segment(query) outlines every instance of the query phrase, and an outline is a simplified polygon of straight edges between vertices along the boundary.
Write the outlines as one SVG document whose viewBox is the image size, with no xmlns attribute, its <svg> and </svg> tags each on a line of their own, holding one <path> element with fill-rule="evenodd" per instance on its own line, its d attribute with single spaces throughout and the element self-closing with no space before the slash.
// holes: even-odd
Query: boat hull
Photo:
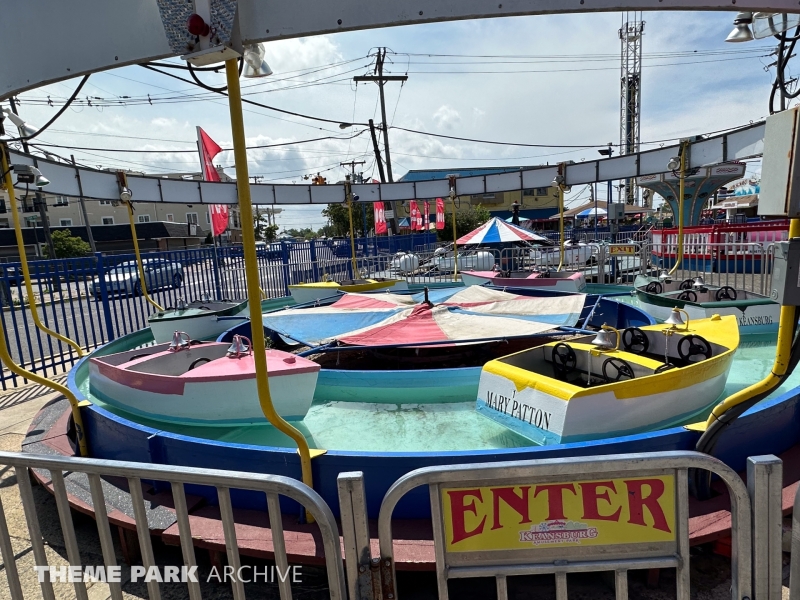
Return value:
<svg viewBox="0 0 800 600">
<path fill-rule="evenodd" d="M 637 298 L 642 308 L 659 321 L 663 322 L 670 316 L 672 309 L 677 307 L 686 311 L 692 320 L 708 318 L 716 314 L 722 316 L 731 315 L 736 317 L 740 335 L 744 336 L 753 335 L 777 334 L 780 317 L 780 305 L 767 298 L 745 300 L 695 303 L 647 292 L 642 289 L 651 279 L 647 278 L 638 278 L 635 284 Z"/>
<path fill-rule="evenodd" d="M 517 278 L 501 277 L 498 273 L 491 271 L 467 271 L 459 273 L 465 286 L 490 284 L 497 287 L 534 288 L 571 292 L 582 292 L 587 288 L 583 274 L 577 273 L 573 276 L 562 278 L 543 277 Z"/>
<path fill-rule="evenodd" d="M 159 361 L 161 373 L 137 371 L 128 366 L 141 360 L 135 350 L 127 353 L 123 360 L 107 362 L 102 359 L 91 359 L 89 366 L 91 393 L 105 403 L 128 413 L 149 419 L 179 424 L 222 426 L 260 425 L 267 422 L 259 402 L 252 356 L 231 359 L 223 358 L 226 374 L 221 376 L 217 374 L 206 375 L 200 366 L 187 377 L 163 375 L 172 369 L 168 364 L 170 356 L 156 355 L 149 360 Z M 302 360 L 283 352 L 269 350 L 268 363 L 274 365 L 268 381 L 274 408 L 279 415 L 288 420 L 304 419 L 312 403 L 319 370 L 318 366 L 307 361 L 296 368 L 277 369 L 276 362 L 288 357 L 292 362 Z M 179 359 L 190 363 L 202 358 L 206 346 L 201 345 L 179 352 Z"/>
<path fill-rule="evenodd" d="M 618 398 L 613 391 L 605 391 L 566 401 L 531 388 L 517 392 L 514 384 L 505 378 L 491 373 L 484 373 L 480 381 L 476 408 L 480 412 L 539 445 L 577 442 L 640 433 L 669 427 L 685 423 L 697 418 L 705 418 L 723 393 L 732 360 L 732 356 L 723 372 L 709 379 L 680 389 L 676 388 L 629 398 Z M 497 410 L 497 397 L 513 399 L 507 410 L 531 419 L 531 423 L 526 423 L 502 410 Z"/>
<path fill-rule="evenodd" d="M 194 311 L 188 311 L 170 310 L 152 314 L 148 320 L 155 342 L 160 344 L 171 341 L 174 331 L 181 331 L 187 333 L 192 340 L 212 340 L 237 323 L 248 319 L 248 303 L 245 301 L 226 310 L 202 312 L 198 314 Z M 236 321 L 236 317 L 240 317 L 240 321 Z"/>
<path fill-rule="evenodd" d="M 353 293 L 383 291 L 405 291 L 409 288 L 404 280 L 388 280 L 384 281 L 368 280 L 368 283 L 352 285 L 341 285 L 335 282 L 330 282 L 290 285 L 289 290 L 296 304 L 305 304 L 337 296 L 340 291 Z"/>
<path fill-rule="evenodd" d="M 688 330 L 657 326 L 645 327 L 641 330 L 654 336 L 650 338 L 650 354 L 662 356 L 658 361 L 638 351 L 608 350 L 602 353 L 586 338 L 585 342 L 570 342 L 578 351 L 577 358 L 573 352 L 573 369 L 583 374 L 595 373 L 594 386 L 572 384 L 548 374 L 556 363 L 541 359 L 547 356 L 548 347 L 526 351 L 488 362 L 482 370 L 476 405 L 477 411 L 536 443 L 543 445 L 577 442 L 633 434 L 665 428 L 705 417 L 723 393 L 739 337 L 733 317 L 718 317 L 691 323 Z M 703 360 L 659 372 L 667 346 L 671 358 L 685 336 L 700 336 L 718 353 Z M 620 360 L 640 376 L 614 381 L 597 378 L 603 357 Z M 664 329 L 670 334 L 661 337 Z"/>
</svg>

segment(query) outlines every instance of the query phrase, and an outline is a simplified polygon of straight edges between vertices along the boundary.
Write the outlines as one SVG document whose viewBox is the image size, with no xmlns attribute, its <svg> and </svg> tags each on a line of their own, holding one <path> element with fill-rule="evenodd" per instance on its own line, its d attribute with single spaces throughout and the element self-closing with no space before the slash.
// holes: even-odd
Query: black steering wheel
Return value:
<svg viewBox="0 0 800 600">
<path fill-rule="evenodd" d="M 629 327 L 622 331 L 622 340 L 623 346 L 626 351 L 630 351 L 638 353 L 646 353 L 649 347 L 649 340 L 646 334 L 640 329 L 636 327 Z"/>
<path fill-rule="evenodd" d="M 682 337 L 678 344 L 677 350 L 680 357 L 686 361 L 696 356 L 701 356 L 701 360 L 709 359 L 712 355 L 712 349 L 708 341 L 702 337 L 697 335 L 690 335 Z"/>
<path fill-rule="evenodd" d="M 663 291 L 663 287 L 660 282 L 653 281 L 653 282 L 648 283 L 646 287 L 645 286 L 645 291 L 649 293 L 659 294 Z"/>
<path fill-rule="evenodd" d="M 723 286 L 716 291 L 715 295 L 716 301 L 728 300 L 735 301 L 737 298 L 737 292 L 733 287 L 729 286 Z"/>
<path fill-rule="evenodd" d="M 629 363 L 619 358 L 607 358 L 602 365 L 602 373 L 607 382 L 616 382 L 625 379 L 633 379 L 635 376 L 632 368 Z"/>
<path fill-rule="evenodd" d="M 677 297 L 678 300 L 693 302 L 697 302 L 697 294 L 692 290 L 686 289 L 680 293 Z"/>
<path fill-rule="evenodd" d="M 204 364 L 208 362 L 211 362 L 211 359 L 206 357 L 200 357 L 193 361 L 188 368 L 189 371 L 192 370 L 198 366 L 202 364 Z"/>
<path fill-rule="evenodd" d="M 571 372 L 576 368 L 577 362 L 577 357 L 575 351 L 566 343 L 561 342 L 556 344 L 553 348 L 552 356 L 554 367 L 559 374 L 566 374 Z"/>
<path fill-rule="evenodd" d="M 689 290 L 693 288 L 694 284 L 694 279 L 689 278 L 685 280 L 680 284 L 679 289 L 684 290 Z"/>
<path fill-rule="evenodd" d="M 655 369 L 654 374 L 659 374 L 672 369 L 677 368 L 674 364 L 668 362 L 661 365 L 657 368 Z"/>
</svg>

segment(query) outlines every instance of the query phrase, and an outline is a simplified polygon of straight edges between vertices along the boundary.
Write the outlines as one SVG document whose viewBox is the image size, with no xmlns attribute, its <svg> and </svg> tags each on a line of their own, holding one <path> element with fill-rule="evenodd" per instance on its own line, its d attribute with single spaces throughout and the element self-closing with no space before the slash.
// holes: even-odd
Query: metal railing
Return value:
<svg viewBox="0 0 800 600">
<path fill-rule="evenodd" d="M 184 485 L 208 486 L 216 489 L 228 563 L 234 575 L 231 579 L 233 597 L 237 600 L 245 599 L 244 580 L 239 576 L 241 564 L 230 490 L 248 490 L 265 494 L 276 566 L 283 572 L 288 572 L 288 560 L 279 498 L 288 498 L 303 506 L 315 518 L 323 548 L 331 600 L 345 600 L 347 596 L 337 523 L 329 507 L 315 491 L 296 480 L 281 476 L 103 460 L 63 458 L 0 452 L 0 465 L 14 468 L 36 567 L 49 566 L 31 484 L 31 469 L 49 471 L 69 565 L 80 568 L 81 576 L 73 580 L 75 597 L 81 600 L 88 600 L 79 544 L 71 515 L 65 473 L 71 478 L 86 476 L 81 482 L 90 491 L 106 573 L 117 566 L 104 494 L 113 486 L 104 478 L 113 477 L 121 478 L 128 483 L 143 565 L 148 571 L 156 566 L 142 487 L 142 481 L 168 482 L 171 487 L 184 567 L 197 567 Z M 23 593 L 15 555 L 2 503 L 0 501 L 0 549 L 12 600 L 23 600 Z M 292 581 L 287 577 L 278 579 L 280 600 L 292 599 Z M 42 595 L 47 600 L 55 600 L 54 590 L 49 577 L 39 577 Z M 159 583 L 153 578 L 146 578 L 149 600 L 158 600 L 162 597 Z M 194 600 L 202 599 L 199 581 L 187 578 L 188 597 Z M 121 582 L 109 581 L 112 600 L 122 600 Z"/>
<path fill-rule="evenodd" d="M 732 287 L 762 294 L 768 294 L 771 282 L 772 266 L 775 254 L 775 243 L 764 244 L 748 242 L 738 243 L 708 243 L 702 236 L 690 236 L 686 238 L 684 249 L 684 259 L 672 278 L 682 280 L 702 276 L 706 284 Z M 677 247 L 674 243 L 655 244 L 651 242 L 642 246 L 643 260 L 648 262 L 650 275 L 657 275 L 659 271 L 670 268 L 674 265 Z"/>
<path fill-rule="evenodd" d="M 474 465 L 431 467 L 416 470 L 399 479 L 387 492 L 381 506 L 378 522 L 380 553 L 375 574 L 370 576 L 369 544 L 363 533 L 365 518 L 358 508 L 363 481 L 357 473 L 340 474 L 340 498 L 343 528 L 357 537 L 354 543 L 344 545 L 348 564 L 359 565 L 355 572 L 349 565 L 351 598 L 366 598 L 370 596 L 354 595 L 360 589 L 380 588 L 384 598 L 398 599 L 393 547 L 392 514 L 399 501 L 416 488 L 427 485 L 431 509 L 439 600 L 448 599 L 448 579 L 486 577 L 495 577 L 498 600 L 507 600 L 507 578 L 521 575 L 554 574 L 557 600 L 568 598 L 567 573 L 614 571 L 618 600 L 628 598 L 628 570 L 675 567 L 678 600 L 689 600 L 689 582 L 688 469 L 706 469 L 719 477 L 726 485 L 730 498 L 732 523 L 731 598 L 751 598 L 751 505 L 746 486 L 735 472 L 719 460 L 696 452 L 664 452 L 584 458 L 567 458 Z M 591 543 L 603 535 L 585 523 L 566 521 L 564 504 L 557 503 L 562 514 L 538 510 L 535 517 L 544 521 L 537 524 L 528 511 L 542 489 L 549 500 L 549 488 L 573 490 L 579 487 L 593 499 L 603 498 L 602 516 L 598 507 L 594 523 L 610 522 L 627 509 L 628 523 L 660 529 L 648 540 L 645 534 L 620 540 L 610 537 Z M 483 534 L 481 514 L 492 521 L 491 531 L 498 529 L 502 501 L 512 508 L 521 525 L 511 527 L 511 539 L 486 538 L 481 542 L 462 544 L 470 536 Z M 610 493 L 623 483 L 628 487 L 619 494 L 629 502 L 638 498 L 636 505 L 615 512 Z M 473 516 L 469 525 L 462 524 L 456 514 Z M 649 508 L 644 509 L 645 485 L 649 485 Z M 567 538 L 572 544 L 550 542 Z M 664 496 L 663 506 L 657 501 Z"/>
</svg>

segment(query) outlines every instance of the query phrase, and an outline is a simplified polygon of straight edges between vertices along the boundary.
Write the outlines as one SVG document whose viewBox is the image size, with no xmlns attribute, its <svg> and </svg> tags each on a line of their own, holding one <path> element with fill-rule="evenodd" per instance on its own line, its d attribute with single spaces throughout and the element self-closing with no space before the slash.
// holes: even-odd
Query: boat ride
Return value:
<svg viewBox="0 0 800 600">
<path fill-rule="evenodd" d="M 695 320 L 676 307 L 665 324 L 619 330 L 606 325 L 596 336 L 587 335 L 567 342 L 553 342 L 488 362 L 482 369 L 476 406 L 478 412 L 537 444 L 545 445 L 585 441 L 657 430 L 705 418 L 724 390 L 735 352 L 739 345 L 739 335 L 735 317 L 715 315 L 710 318 Z"/>
<path fill-rule="evenodd" d="M 248 339 L 236 335 L 231 344 L 193 341 L 185 332 L 176 331 L 171 342 L 89 358 L 90 392 L 109 405 L 134 415 L 156 421 L 184 424 L 215 426 L 263 425 L 267 421 L 259 402 L 252 345 Z M 312 403 L 318 374 L 320 367 L 314 362 L 287 352 L 271 349 L 266 351 L 270 393 L 275 410 L 286 420 L 298 420 L 304 418 Z"/>
<path fill-rule="evenodd" d="M 692 319 L 700 319 L 709 317 L 715 314 L 724 315 L 733 315 L 736 319 L 741 335 L 773 334 L 777 332 L 780 314 L 780 305 L 767 296 L 737 287 L 725 285 L 708 285 L 701 276 L 678 281 L 666 272 L 657 277 L 637 276 L 634 282 L 635 293 L 641 306 L 656 319 L 663 321 L 669 318 L 672 313 L 672 309 L 677 307 L 686 311 Z"/>
<path fill-rule="evenodd" d="M 408 289 L 407 284 L 404 280 L 385 278 L 371 278 L 367 279 L 349 279 L 340 281 L 326 280 L 318 282 L 294 284 L 288 286 L 290 294 L 297 304 L 303 304 L 318 301 L 337 296 L 339 292 L 347 292 L 351 293 L 368 292 L 383 290 L 403 291 Z"/>
<path fill-rule="evenodd" d="M 169 342 L 176 330 L 186 332 L 192 340 L 213 340 L 221 333 L 233 326 L 238 321 L 246 321 L 249 317 L 247 300 L 219 301 L 212 301 L 206 297 L 198 301 L 187 302 L 182 298 L 178 298 L 175 308 L 170 308 L 152 313 L 148 318 L 148 323 L 157 344 Z"/>
<path fill-rule="evenodd" d="M 380 294 L 346 294 L 325 306 L 281 310 L 263 315 L 264 325 L 275 346 L 298 352 L 321 366 L 315 398 L 319 402 L 363 402 L 385 404 L 438 404 L 471 402 L 476 396 L 481 368 L 488 360 L 555 340 L 568 340 L 609 323 L 621 328 L 654 324 L 654 320 L 636 307 L 599 296 L 535 291 L 524 289 L 501 290 L 477 287 L 452 287 L 410 295 Z M 249 322 L 233 328 L 218 339 L 229 343 L 235 334 L 250 335 Z"/>
<path fill-rule="evenodd" d="M 489 284 L 496 287 L 532 288 L 548 290 L 554 290 L 579 293 L 586 290 L 586 281 L 584 273 L 579 271 L 559 271 L 547 269 L 532 271 L 465 271 L 461 273 L 462 282 L 467 286 Z"/>
</svg>

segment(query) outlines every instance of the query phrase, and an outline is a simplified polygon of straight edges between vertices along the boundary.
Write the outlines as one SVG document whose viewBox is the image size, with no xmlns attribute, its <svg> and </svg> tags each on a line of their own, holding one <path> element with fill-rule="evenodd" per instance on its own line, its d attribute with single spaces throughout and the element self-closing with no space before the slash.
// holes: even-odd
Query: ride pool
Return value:
<svg viewBox="0 0 800 600">
<path fill-rule="evenodd" d="M 376 516 L 383 494 L 396 479 L 416 468 L 433 465 L 632 452 L 693 449 L 700 433 L 683 427 L 594 441 L 540 447 L 476 413 L 474 399 L 452 404 L 417 404 L 410 397 L 407 404 L 336 402 L 315 402 L 304 421 L 294 423 L 305 435 L 311 447 L 327 451 L 313 460 L 315 488 L 337 513 L 336 476 L 343 471 L 364 471 L 369 515 Z M 93 457 L 269 473 L 299 477 L 300 467 L 295 446 L 288 437 L 266 424 L 240 427 L 213 427 L 167 424 L 131 416 L 96 399 L 89 393 L 88 366 L 84 359 L 70 374 L 69 386 L 92 404 L 81 409 Z M 724 433 L 714 454 L 736 469 L 743 469 L 747 455 L 784 452 L 800 440 L 798 407 L 800 371 L 791 376 L 770 397 L 746 413 Z M 744 337 L 737 351 L 723 397 L 735 392 L 763 378 L 773 365 L 775 337 Z M 430 508 L 426 490 L 411 495 L 398 507 L 397 518 L 426 517 Z M 95 352 L 108 354 L 150 343 L 152 337 L 147 329 L 118 339 Z M 236 504 L 244 508 L 260 501 L 245 493 L 233 497 Z M 636 305 L 635 297 L 621 296 L 621 300 Z"/>
</svg>

